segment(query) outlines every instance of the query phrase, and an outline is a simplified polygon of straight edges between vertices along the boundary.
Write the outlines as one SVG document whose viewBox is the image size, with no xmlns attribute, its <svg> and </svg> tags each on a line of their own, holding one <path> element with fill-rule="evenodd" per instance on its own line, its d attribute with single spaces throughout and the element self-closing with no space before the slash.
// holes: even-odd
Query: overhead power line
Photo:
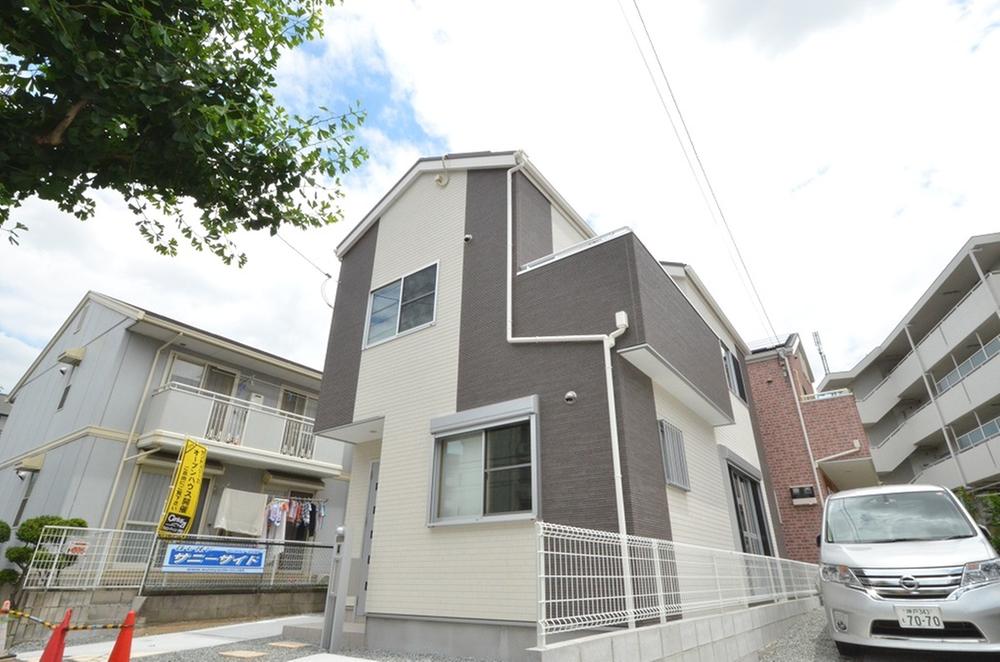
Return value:
<svg viewBox="0 0 1000 662">
<path fill-rule="evenodd" d="M 288 246 L 293 251 L 297 254 L 311 266 L 328 279 L 332 278 L 332 276 L 304 254 L 287 240 L 279 234 L 275 233 L 275 236 Z"/>
<path fill-rule="evenodd" d="M 617 0 L 621 12 L 652 83 L 690 170 L 696 181 L 703 201 L 708 208 L 713 219 L 719 218 L 740 265 L 733 264 L 744 282 L 744 287 L 748 286 L 761 320 L 774 337 L 777 333 L 746 263 L 745 259 L 732 231 L 694 142 L 664 67 L 637 0 L 631 0 L 669 96 L 671 104 L 667 103 L 637 36 L 629 19 L 621 0 Z M 683 139 L 669 106 L 673 106 L 684 134 Z"/>
</svg>

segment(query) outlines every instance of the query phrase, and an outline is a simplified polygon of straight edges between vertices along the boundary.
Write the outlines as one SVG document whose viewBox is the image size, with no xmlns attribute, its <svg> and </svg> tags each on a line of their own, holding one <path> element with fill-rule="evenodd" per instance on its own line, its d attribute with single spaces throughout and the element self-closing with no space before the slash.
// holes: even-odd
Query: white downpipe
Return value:
<svg viewBox="0 0 1000 662">
<path fill-rule="evenodd" d="M 105 528 L 118 485 L 120 481 L 124 466 L 129 459 L 128 452 L 133 441 L 140 418 L 146 402 L 153 376 L 157 366 L 161 353 L 185 334 L 178 332 L 175 336 L 160 346 L 155 353 L 145 383 L 128 435 L 123 446 L 123 452 L 112 483 L 100 524 L 100 528 Z"/>
<path fill-rule="evenodd" d="M 615 314 L 616 329 L 608 334 L 593 334 L 515 337 L 513 333 L 513 319 L 512 296 L 514 272 L 513 255 L 513 175 L 526 166 L 522 152 L 515 154 L 516 165 L 506 171 L 507 200 L 506 219 L 507 224 L 506 259 L 506 337 L 509 344 L 569 343 L 580 342 L 598 342 L 602 343 L 605 373 L 616 504 L 626 608 L 630 628 L 635 628 L 635 611 L 631 569 L 624 504 L 619 438 L 617 427 L 617 410 L 613 387 L 613 376 L 611 354 L 616 339 L 628 329 L 627 315 L 622 311 Z"/>
<path fill-rule="evenodd" d="M 809 461 L 816 485 L 818 498 L 820 507 L 824 504 L 823 487 L 818 475 L 817 465 L 811 447 L 807 430 L 802 412 L 798 389 L 790 363 L 784 350 L 779 350 L 779 354 L 783 360 L 786 372 L 789 378 L 792 389 L 792 395 L 794 399 L 797 413 L 800 424 Z"/>
<path fill-rule="evenodd" d="M 830 461 L 849 455 L 859 452 L 861 447 L 859 440 L 854 440 L 854 447 L 850 449 L 827 456 L 816 460 L 815 464 L 818 465 L 824 462 Z"/>
</svg>

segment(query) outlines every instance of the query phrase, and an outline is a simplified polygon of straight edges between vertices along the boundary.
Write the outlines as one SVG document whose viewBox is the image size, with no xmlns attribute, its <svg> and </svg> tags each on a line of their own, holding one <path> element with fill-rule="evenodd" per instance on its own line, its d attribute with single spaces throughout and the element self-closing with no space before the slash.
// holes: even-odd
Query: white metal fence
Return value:
<svg viewBox="0 0 1000 662">
<path fill-rule="evenodd" d="M 813 564 L 629 535 L 624 546 L 621 534 L 539 522 L 537 526 L 538 548 L 538 645 L 544 647 L 547 635 L 583 630 L 660 622 L 742 608 L 761 603 L 815 595 L 818 590 L 818 569 Z M 623 548 L 627 548 L 627 564 L 623 557 Z"/>
<path fill-rule="evenodd" d="M 42 533 L 24 580 L 24 590 L 139 589 L 143 594 L 161 591 L 244 591 L 326 587 L 336 547 L 312 542 L 281 541 L 219 536 L 188 536 L 183 539 L 158 539 L 154 532 L 48 526 Z M 252 555 L 260 561 L 260 566 L 248 570 L 237 567 L 198 567 L 210 549 L 216 554 L 225 547 L 228 561 L 235 565 Z M 186 568 L 167 567 L 168 554 L 179 552 L 170 545 L 181 545 L 191 564 Z"/>
</svg>

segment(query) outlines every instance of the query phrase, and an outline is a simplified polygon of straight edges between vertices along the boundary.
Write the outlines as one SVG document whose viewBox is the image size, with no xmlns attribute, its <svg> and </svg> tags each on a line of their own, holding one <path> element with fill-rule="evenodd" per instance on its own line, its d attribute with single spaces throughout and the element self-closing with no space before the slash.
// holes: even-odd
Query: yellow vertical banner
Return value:
<svg viewBox="0 0 1000 662">
<path fill-rule="evenodd" d="M 197 511 L 208 449 L 188 438 L 178 460 L 157 532 L 160 538 L 183 536 L 189 533 Z"/>
</svg>

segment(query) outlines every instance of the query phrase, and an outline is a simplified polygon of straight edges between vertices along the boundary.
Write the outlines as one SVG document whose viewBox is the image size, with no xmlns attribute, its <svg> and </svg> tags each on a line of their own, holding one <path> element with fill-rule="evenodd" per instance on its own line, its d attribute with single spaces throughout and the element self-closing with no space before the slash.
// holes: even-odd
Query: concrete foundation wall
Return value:
<svg viewBox="0 0 1000 662">
<path fill-rule="evenodd" d="M 129 610 L 135 609 L 139 625 L 151 625 L 195 621 L 234 619 L 252 619 L 322 612 L 325 604 L 325 589 L 247 593 L 182 594 L 137 596 L 137 589 L 120 590 L 25 592 L 21 609 L 39 618 L 52 622 L 60 622 L 68 608 L 73 610 L 71 621 L 72 625 L 121 623 Z M 15 622 L 11 629 L 14 641 L 48 637 L 50 631 L 23 618 Z"/>
<path fill-rule="evenodd" d="M 819 598 L 813 597 L 750 608 L 736 612 L 688 619 L 626 631 L 610 632 L 552 644 L 545 649 L 530 651 L 538 657 L 528 658 L 538 662 L 706 662 L 755 661 L 760 649 L 779 638 L 798 622 L 799 617 L 819 607 Z"/>
<path fill-rule="evenodd" d="M 368 614 L 365 624 L 365 645 L 370 650 L 388 650 L 401 653 L 431 653 L 449 656 L 468 656 L 507 662 L 533 662 L 538 660 L 535 653 L 528 650 L 536 645 L 536 631 L 533 623 L 485 621 L 480 622 L 466 621 L 384 617 Z"/>
</svg>

